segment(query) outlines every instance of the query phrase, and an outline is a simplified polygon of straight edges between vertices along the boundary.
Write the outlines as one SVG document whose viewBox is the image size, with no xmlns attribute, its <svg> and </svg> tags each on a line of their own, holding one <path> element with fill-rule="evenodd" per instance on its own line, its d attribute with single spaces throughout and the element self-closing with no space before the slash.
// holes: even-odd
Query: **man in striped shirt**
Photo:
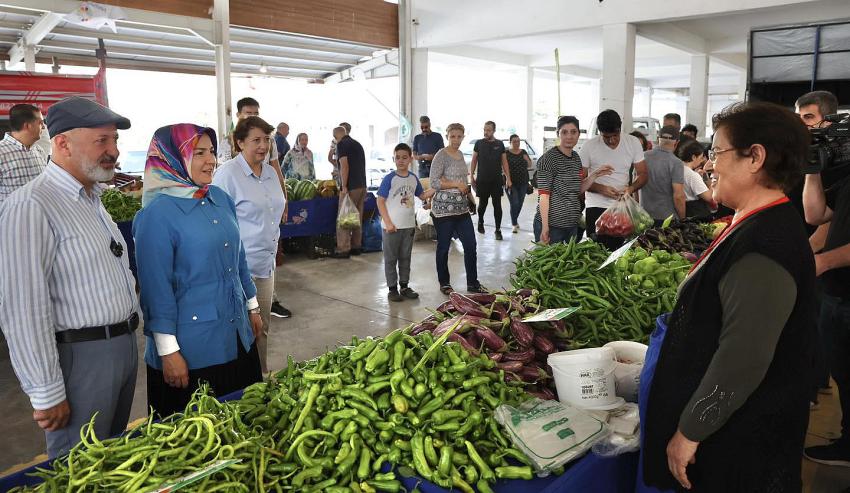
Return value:
<svg viewBox="0 0 850 493">
<path fill-rule="evenodd" d="M 46 433 L 48 455 L 53 458 L 65 453 L 79 440 L 79 429 L 97 413 L 94 429 L 100 439 L 120 433 L 127 427 L 137 374 L 137 349 L 134 331 L 138 324 L 138 301 L 122 235 L 100 201 L 101 183 L 112 178 L 118 157 L 117 130 L 129 128 L 129 120 L 96 103 L 77 97 L 63 99 L 51 107 L 46 122 L 52 137 L 51 158 L 42 174 L 15 192 L 0 206 L 0 325 L 8 343 L 13 368 L 34 409 L 33 418 Z"/>
<path fill-rule="evenodd" d="M 0 143 L 0 205 L 13 192 L 41 174 L 46 164 L 47 157 L 39 146 L 34 144 L 39 141 L 44 125 L 44 121 L 40 110 L 35 106 L 28 104 L 18 104 L 10 107 L 9 116 L 11 132 L 7 133 Z"/>
</svg>

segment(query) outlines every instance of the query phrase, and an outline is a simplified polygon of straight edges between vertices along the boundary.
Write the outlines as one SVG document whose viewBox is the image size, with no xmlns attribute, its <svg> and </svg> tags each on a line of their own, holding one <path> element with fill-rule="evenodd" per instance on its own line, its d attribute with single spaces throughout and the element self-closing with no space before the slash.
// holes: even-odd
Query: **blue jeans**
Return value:
<svg viewBox="0 0 850 493">
<path fill-rule="evenodd" d="M 526 198 L 528 185 L 527 181 L 521 181 L 518 183 L 513 183 L 511 187 L 508 190 L 508 197 L 510 208 L 511 223 L 514 227 L 518 225 L 518 220 L 525 198 Z"/>
<path fill-rule="evenodd" d="M 425 163 L 420 162 L 418 166 L 418 178 L 429 178 L 430 176 L 431 162 L 429 161 Z"/>
<path fill-rule="evenodd" d="M 578 232 L 578 227 L 576 226 L 565 228 L 554 227 L 550 226 L 549 230 L 550 236 L 550 244 L 561 243 L 566 243 L 573 239 L 578 242 L 580 239 Z M 542 234 L 542 222 L 536 219 L 535 218 L 533 226 L 535 242 L 539 242 Z"/>
<path fill-rule="evenodd" d="M 453 236 L 457 236 L 463 245 L 467 284 L 468 288 L 476 288 L 480 285 L 477 276 L 477 247 L 474 227 L 470 214 L 451 216 L 440 218 L 432 217 L 437 234 L 436 263 L 439 285 L 444 286 L 450 285 L 450 275 L 448 267 L 448 257 Z"/>
</svg>

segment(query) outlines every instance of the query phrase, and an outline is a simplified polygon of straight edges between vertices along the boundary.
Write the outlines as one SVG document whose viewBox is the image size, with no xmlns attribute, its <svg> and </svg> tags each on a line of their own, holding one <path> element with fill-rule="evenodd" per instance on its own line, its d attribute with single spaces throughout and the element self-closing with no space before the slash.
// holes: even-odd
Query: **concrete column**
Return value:
<svg viewBox="0 0 850 493">
<path fill-rule="evenodd" d="M 398 0 L 399 49 L 399 63 L 398 67 L 399 77 L 399 130 L 398 141 L 403 142 L 411 142 L 413 134 L 413 123 L 415 119 L 412 113 L 412 80 L 413 76 L 412 41 L 411 0 Z"/>
<path fill-rule="evenodd" d="M 418 128 L 418 120 L 420 116 L 428 114 L 428 49 L 420 48 L 412 49 L 412 66 L 411 89 L 411 121 L 414 125 L 414 129 Z M 413 134 L 418 133 L 414 130 Z"/>
<path fill-rule="evenodd" d="M 623 121 L 623 132 L 630 132 L 632 128 L 632 110 L 634 94 L 634 79 L 636 30 L 634 24 L 621 23 L 603 26 L 603 66 L 600 93 L 600 110 L 613 109 L 619 113 Z"/>
<path fill-rule="evenodd" d="M 215 54 L 215 66 L 217 90 L 217 131 L 220 139 L 228 134 L 232 120 L 231 73 L 230 69 L 229 8 L 229 0 L 214 0 L 213 13 L 213 22 Z"/>
<path fill-rule="evenodd" d="M 740 76 L 739 81 L 737 98 L 738 96 L 738 101 L 745 101 L 747 97 L 748 79 L 748 74 L 744 71 Z"/>
<path fill-rule="evenodd" d="M 36 52 L 36 46 L 28 44 L 24 46 L 24 58 L 25 70 L 28 72 L 36 72 L 36 60 L 35 56 Z"/>
<path fill-rule="evenodd" d="M 696 125 L 698 129 L 698 136 L 703 136 L 706 128 L 707 113 L 708 107 L 708 91 L 709 57 L 706 55 L 691 55 L 691 63 L 689 101 L 687 107 L 686 122 Z"/>
<path fill-rule="evenodd" d="M 525 103 L 526 125 L 525 139 L 534 146 L 533 123 L 534 107 L 534 67 L 526 67 L 526 98 Z"/>
</svg>

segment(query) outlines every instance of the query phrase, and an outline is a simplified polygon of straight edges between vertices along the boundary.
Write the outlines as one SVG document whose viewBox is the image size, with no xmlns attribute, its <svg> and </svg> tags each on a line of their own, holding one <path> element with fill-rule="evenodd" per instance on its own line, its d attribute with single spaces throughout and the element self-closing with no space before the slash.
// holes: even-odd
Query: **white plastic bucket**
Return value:
<svg viewBox="0 0 850 493">
<path fill-rule="evenodd" d="M 612 409 L 618 407 L 624 403 L 623 399 L 617 396 L 614 372 L 616 367 L 615 350 L 609 347 L 602 347 L 568 351 L 550 354 L 548 358 L 548 363 L 552 368 L 558 395 L 560 401 L 581 408 L 599 410 Z"/>
<path fill-rule="evenodd" d="M 640 375 L 648 346 L 632 341 L 615 341 L 609 343 L 604 346 L 615 350 L 616 366 L 614 372 L 617 389 L 617 395 L 629 402 L 638 402 L 638 395 Z"/>
</svg>

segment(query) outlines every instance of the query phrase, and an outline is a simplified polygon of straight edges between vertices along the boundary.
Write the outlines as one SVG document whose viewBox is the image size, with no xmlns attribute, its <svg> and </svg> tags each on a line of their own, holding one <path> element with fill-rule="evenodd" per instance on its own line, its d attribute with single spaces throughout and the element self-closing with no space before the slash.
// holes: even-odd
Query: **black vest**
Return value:
<svg viewBox="0 0 850 493">
<path fill-rule="evenodd" d="M 796 303 L 778 341 L 773 359 L 763 380 L 743 405 L 731 416 L 723 427 L 699 445 L 695 464 L 688 467 L 689 478 L 697 491 L 750 492 L 765 491 L 776 492 L 800 490 L 800 461 L 807 424 L 811 361 L 815 337 L 815 270 L 813 256 L 802 221 L 792 205 L 786 203 L 765 210 L 747 219 L 717 247 L 704 266 L 686 281 L 670 319 L 651 388 L 646 418 L 646 435 L 644 439 L 645 479 L 648 484 L 669 488 L 678 486 L 668 469 L 665 447 L 677 429 L 680 416 L 705 374 L 717 349 L 722 325 L 722 312 L 718 283 L 734 263 L 749 253 L 759 253 L 773 260 L 789 272 L 797 287 Z M 753 310 L 772 310 L 770 306 L 753 306 Z"/>
</svg>

